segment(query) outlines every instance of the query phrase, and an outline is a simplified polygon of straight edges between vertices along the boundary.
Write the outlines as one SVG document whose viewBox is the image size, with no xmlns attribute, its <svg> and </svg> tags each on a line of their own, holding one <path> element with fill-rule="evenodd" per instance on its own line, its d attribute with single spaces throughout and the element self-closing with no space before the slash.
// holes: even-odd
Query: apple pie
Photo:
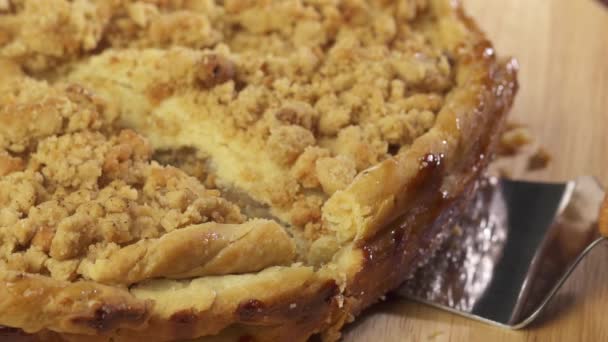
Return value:
<svg viewBox="0 0 608 342">
<path fill-rule="evenodd" d="M 304 341 L 315 335 L 329 342 L 339 339 L 342 326 L 407 278 L 431 256 L 466 203 L 497 146 L 499 132 L 517 89 L 515 62 L 497 58 L 491 44 L 454 0 L 0 0 L 0 326 L 0 334 L 37 341 L 166 341 L 196 339 L 200 341 Z"/>
</svg>

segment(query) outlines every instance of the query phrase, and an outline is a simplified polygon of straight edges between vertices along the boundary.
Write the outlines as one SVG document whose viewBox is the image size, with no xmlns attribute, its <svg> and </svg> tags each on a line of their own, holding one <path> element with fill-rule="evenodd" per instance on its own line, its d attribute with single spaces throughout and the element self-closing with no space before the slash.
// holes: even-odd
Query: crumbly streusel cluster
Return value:
<svg viewBox="0 0 608 342">
<path fill-rule="evenodd" d="M 17 77 L 1 85 L 3 91 L 0 100 L 0 206 L 0 266 L 10 270 L 47 274 L 57 279 L 72 280 L 87 276 L 82 261 L 94 260 L 143 239 L 153 239 L 180 228 L 211 221 L 222 223 L 240 223 L 245 220 L 237 207 L 220 197 L 219 191 L 206 189 L 197 179 L 176 168 L 161 165 L 150 160 L 152 151 L 146 139 L 132 131 L 114 129 L 103 115 L 103 105 L 79 86 L 61 84 L 50 86 L 43 82 Z"/>
<path fill-rule="evenodd" d="M 154 238 L 176 229 L 203 222 L 244 222 L 240 209 L 209 188 L 242 192 L 312 242 L 325 234 L 322 206 L 330 196 L 345 189 L 360 172 L 401 151 L 431 128 L 455 79 L 449 55 L 438 48 L 424 28 L 431 1 L 425 0 L 108 0 L 0 0 L 0 55 L 30 75 L 0 79 L 0 257 L 3 267 L 45 274 L 66 280 L 86 276 L 80 263 L 145 238 Z M 201 137 L 221 132 L 222 153 Z M 206 126 L 196 133 L 183 133 L 196 125 Z M 14 65 L 5 63 L 11 74 L 20 74 Z M 237 171 L 230 173 L 215 173 L 222 167 Z"/>
</svg>

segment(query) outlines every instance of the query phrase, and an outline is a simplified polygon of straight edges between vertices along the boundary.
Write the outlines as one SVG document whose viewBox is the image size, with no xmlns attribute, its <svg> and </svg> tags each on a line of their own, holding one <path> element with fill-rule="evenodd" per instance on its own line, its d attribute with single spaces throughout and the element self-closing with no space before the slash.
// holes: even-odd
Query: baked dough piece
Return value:
<svg viewBox="0 0 608 342">
<path fill-rule="evenodd" d="M 151 313 L 153 302 L 134 298 L 127 290 L 84 281 L 74 282 L 61 281 L 38 275 L 26 274 L 3 270 L 0 274 L 0 288 L 2 292 L 0 299 L 0 318 L 5 325 L 20 327 L 28 332 L 37 332 L 44 329 L 48 329 L 86 334 L 94 334 L 100 331 L 111 331 L 117 328 L 126 328 L 137 329 L 143 327 Z"/>
<path fill-rule="evenodd" d="M 106 257 L 93 260 L 84 260 L 79 267 L 84 277 L 98 282 L 130 285 L 150 278 L 167 278 L 171 279 L 190 278 L 214 275 L 248 273 L 262 270 L 269 266 L 291 263 L 295 258 L 295 247 L 293 242 L 279 225 L 272 221 L 253 220 L 242 224 L 221 224 L 211 223 L 191 226 L 170 232 L 156 239 L 141 240 L 133 244 L 109 253 Z"/>
<path fill-rule="evenodd" d="M 357 1 L 54 1 L 45 2 L 11 1 L 0 21 L 4 39 L 0 41 L 1 68 L 0 123 L 0 272 L 67 284 L 92 283 L 121 291 L 133 302 L 149 304 L 137 324 L 125 317 L 114 317 L 99 330 L 77 320 L 68 325 L 51 323 L 70 319 L 71 311 L 55 310 L 57 316 L 42 323 L 0 317 L 0 323 L 35 333 L 41 339 L 85 340 L 95 335 L 98 339 L 163 341 L 194 338 L 214 340 L 305 340 L 319 332 L 327 340 L 339 339 L 339 330 L 363 309 L 411 275 L 441 241 L 494 152 L 497 134 L 517 89 L 515 63 L 497 60 L 489 43 L 453 0 Z M 5 312 L 20 317 L 36 311 L 35 307 L 12 306 Z M 0 302 L 16 300 L 7 292 L 0 292 Z M 113 298 L 102 297 L 99 305 L 111 305 Z M 195 151 L 181 161 L 182 151 Z M 58 292 L 77 301 L 70 292 Z"/>
</svg>

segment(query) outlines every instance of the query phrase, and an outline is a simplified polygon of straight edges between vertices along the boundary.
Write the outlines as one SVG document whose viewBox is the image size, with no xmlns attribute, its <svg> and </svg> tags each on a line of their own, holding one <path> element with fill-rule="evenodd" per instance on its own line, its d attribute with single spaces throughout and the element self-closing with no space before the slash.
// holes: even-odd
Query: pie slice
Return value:
<svg viewBox="0 0 608 342">
<path fill-rule="evenodd" d="M 306 340 L 317 334 L 327 341 L 339 340 L 341 327 L 408 277 L 432 255 L 465 205 L 495 150 L 502 123 L 517 90 L 515 62 L 497 59 L 490 43 L 454 1 L 442 0 L 300 0 L 186 0 L 106 1 L 102 0 L 0 1 L 0 324 L 26 333 L 37 340 L 166 341 L 190 339 L 240 341 Z"/>
</svg>

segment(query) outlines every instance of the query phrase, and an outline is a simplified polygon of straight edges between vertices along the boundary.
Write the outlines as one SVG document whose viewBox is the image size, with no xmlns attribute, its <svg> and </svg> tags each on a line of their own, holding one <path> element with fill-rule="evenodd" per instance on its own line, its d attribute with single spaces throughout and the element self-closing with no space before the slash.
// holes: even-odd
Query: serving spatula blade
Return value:
<svg viewBox="0 0 608 342">
<path fill-rule="evenodd" d="M 598 231 L 597 222 L 601 204 L 605 194 L 598 182 L 590 177 L 584 177 L 564 184 L 537 183 L 493 178 L 485 180 L 451 236 L 426 266 L 419 270 L 413 278 L 405 282 L 397 292 L 400 295 L 471 318 L 497 325 L 514 329 L 524 328 L 537 317 L 579 263 L 592 249 L 606 240 Z"/>
</svg>

